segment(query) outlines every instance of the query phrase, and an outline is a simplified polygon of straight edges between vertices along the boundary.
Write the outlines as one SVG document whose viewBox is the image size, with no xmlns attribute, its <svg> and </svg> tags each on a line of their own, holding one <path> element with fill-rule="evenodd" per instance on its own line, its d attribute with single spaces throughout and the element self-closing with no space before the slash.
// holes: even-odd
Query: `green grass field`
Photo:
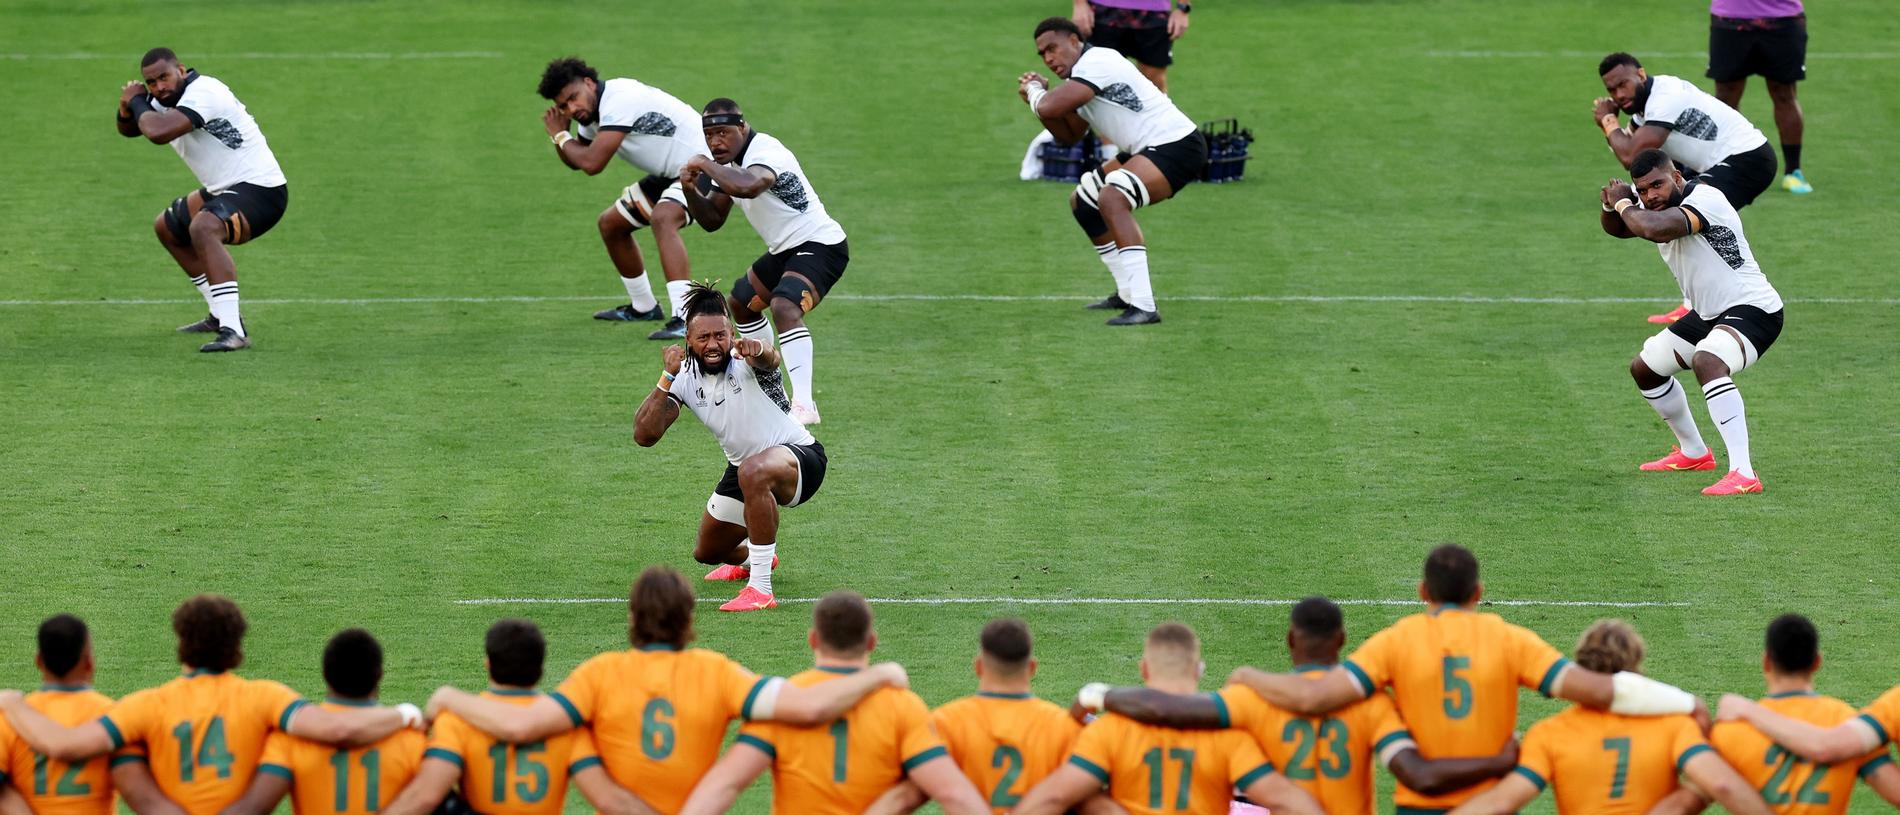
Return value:
<svg viewBox="0 0 1900 815">
<path fill-rule="evenodd" d="M 190 7 L 0 0 L 0 103 L 14 114 L 0 205 L 0 531 L 10 565 L 0 685 L 33 685 L 31 630 L 46 613 L 73 610 L 94 624 L 102 690 L 118 695 L 174 675 L 168 610 L 198 590 L 232 594 L 253 620 L 245 670 L 320 695 L 317 651 L 336 628 L 367 625 L 389 652 L 385 698 L 421 701 L 438 683 L 481 684 L 480 632 L 502 614 L 532 617 L 551 637 L 550 678 L 625 640 L 622 605 L 458 605 L 478 598 L 612 598 L 652 562 L 688 569 L 695 520 L 721 466 L 716 445 L 688 418 L 655 450 L 631 444 L 631 415 L 658 367 L 660 344 L 587 315 L 622 300 L 592 221 L 635 173 L 618 163 L 595 179 L 568 172 L 548 153 L 534 88 L 542 63 L 569 52 L 697 103 L 724 94 L 796 151 L 853 245 L 851 271 L 812 321 L 831 470 L 819 499 L 784 516 L 780 597 L 809 598 L 846 586 L 876 598 L 1408 599 L 1429 546 L 1455 540 L 1477 550 L 1492 599 L 1667 604 L 1632 608 L 1532 605 L 1501 610 L 1566 650 L 1593 618 L 1631 618 L 1651 642 L 1650 672 L 1706 695 L 1759 692 L 1760 627 L 1776 612 L 1803 610 L 1824 630 L 1823 690 L 1860 705 L 1896 681 L 1899 401 L 1891 159 L 1900 153 L 1900 111 L 1891 93 L 1900 21 L 1882 0 L 1842 0 L 1813 10 L 1805 168 L 1819 192 L 1801 200 L 1774 189 L 1743 214 L 1760 263 L 1790 302 L 1787 329 L 1763 364 L 1740 377 L 1766 495 L 1723 501 L 1698 496 L 1707 474 L 1651 477 L 1633 469 L 1671 441 L 1624 372 L 1674 285 L 1650 245 L 1609 240 L 1596 227 L 1595 192 L 1616 167 L 1587 121 L 1601 53 L 1631 49 L 1654 71 L 1702 80 L 1706 5 L 1564 2 L 1209 2 L 1177 49 L 1174 98 L 1194 118 L 1240 117 L 1260 135 L 1245 183 L 1197 187 L 1142 215 L 1165 324 L 1113 331 L 1079 305 L 1113 287 L 1066 213 L 1064 186 L 1013 180 L 1034 123 L 1013 93 L 1016 74 L 1038 68 L 1028 31 L 1067 3 L 706 2 L 690 6 L 496 2 L 214 2 Z M 150 234 L 153 213 L 196 184 L 171 151 L 114 134 L 110 109 L 144 49 L 162 43 L 231 85 L 259 120 L 294 187 L 285 222 L 236 254 L 255 350 L 213 357 L 170 329 L 203 314 L 202 303 Z M 994 603 L 880 606 L 878 657 L 902 661 L 931 704 L 969 692 L 976 628 L 993 615 L 1023 615 L 1039 635 L 1039 693 L 1060 699 L 1088 680 L 1134 681 L 1141 633 L 1176 618 L 1203 634 L 1211 683 L 1241 663 L 1283 668 L 1284 605 Z M 801 669 L 809 604 L 768 614 L 701 616 L 701 641 L 768 673 Z M 732 280 L 761 248 L 737 222 L 716 235 L 688 235 L 696 276 Z M 1347 609 L 1353 642 L 1413 609 L 1359 604 Z M 1755 84 L 1743 112 L 1769 130 L 1768 99 Z M 738 811 L 766 811 L 763 782 Z M 1524 724 L 1556 707 L 1527 701 Z"/>
</svg>

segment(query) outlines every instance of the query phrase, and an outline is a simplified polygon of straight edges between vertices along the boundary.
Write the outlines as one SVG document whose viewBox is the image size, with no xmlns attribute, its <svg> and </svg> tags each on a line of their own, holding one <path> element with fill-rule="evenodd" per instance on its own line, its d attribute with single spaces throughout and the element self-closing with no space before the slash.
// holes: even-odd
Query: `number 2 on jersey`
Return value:
<svg viewBox="0 0 1900 815">
<path fill-rule="evenodd" d="M 1294 719 L 1287 722 L 1281 734 L 1282 741 L 1294 744 L 1295 750 L 1284 771 L 1287 778 L 1297 780 L 1313 780 L 1318 774 L 1330 779 L 1344 778 L 1351 770 L 1350 732 L 1346 724 L 1338 719 L 1327 718 L 1321 721 L 1316 729 L 1312 720 Z M 1308 760 L 1315 752 L 1320 742 L 1325 742 L 1330 756 L 1318 756 L 1314 762 Z"/>
<path fill-rule="evenodd" d="M 1815 789 L 1829 771 L 1830 764 L 1813 764 L 1802 759 L 1778 745 L 1771 745 L 1764 758 L 1766 764 L 1775 765 L 1776 769 L 1761 791 L 1764 801 L 1772 805 L 1788 804 L 1791 798 L 1795 803 L 1825 805 L 1831 802 L 1831 794 Z M 1807 781 L 1791 796 L 1786 787 L 1787 776 L 1798 766 L 1807 766 L 1811 768 Z"/>
<path fill-rule="evenodd" d="M 1012 746 L 999 745 L 992 754 L 992 769 L 1005 769 L 990 797 L 990 805 L 994 808 L 1006 808 L 1013 807 L 1020 802 L 1021 797 L 1010 792 L 1024 769 L 1024 758 L 1020 750 Z"/>
</svg>

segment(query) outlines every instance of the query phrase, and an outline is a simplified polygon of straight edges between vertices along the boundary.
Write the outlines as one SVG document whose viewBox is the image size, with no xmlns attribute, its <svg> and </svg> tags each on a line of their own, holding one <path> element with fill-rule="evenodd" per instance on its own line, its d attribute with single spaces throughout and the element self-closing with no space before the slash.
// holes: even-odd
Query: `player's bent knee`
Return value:
<svg viewBox="0 0 1900 815">
<path fill-rule="evenodd" d="M 787 328 L 796 327 L 801 321 L 806 312 L 800 303 L 778 294 L 773 299 L 770 306 L 775 326 L 782 330 Z"/>
<path fill-rule="evenodd" d="M 1108 227 L 1099 210 L 1095 205 L 1085 201 L 1077 200 L 1072 212 L 1076 221 L 1086 234 L 1091 237 L 1102 235 L 1108 232 Z"/>
<path fill-rule="evenodd" d="M 709 499 L 706 509 L 707 514 L 715 520 L 725 523 L 745 527 L 745 522 L 743 501 L 716 493 Z M 707 556 L 717 558 L 723 557 L 724 553 L 714 553 Z"/>
<path fill-rule="evenodd" d="M 1717 327 L 1695 346 L 1696 353 L 1692 359 L 1697 376 L 1725 376 L 1743 370 L 1750 362 L 1753 356 L 1739 335 L 1723 327 Z"/>
<path fill-rule="evenodd" d="M 1150 203 L 1150 193 L 1145 183 L 1133 171 L 1123 168 L 1108 174 L 1104 180 L 1104 191 L 1113 190 L 1120 193 L 1129 210 L 1137 209 Z M 1111 196 L 1105 196 L 1101 200 L 1103 209 L 1114 203 Z"/>
<path fill-rule="evenodd" d="M 1666 378 L 1686 369 L 1695 348 L 1672 332 L 1665 330 L 1646 339 L 1636 360 L 1657 376 Z M 1635 372 L 1634 362 L 1631 373 Z"/>
<path fill-rule="evenodd" d="M 169 237 L 169 242 L 176 245 L 189 246 L 191 242 L 190 228 L 193 218 L 186 198 L 178 197 L 158 216 L 159 234 L 162 240 Z"/>
<path fill-rule="evenodd" d="M 188 229 L 190 235 L 194 242 L 201 241 L 208 241 L 214 243 L 222 242 L 226 236 L 227 226 L 223 220 L 208 211 L 202 210 L 191 219 Z"/>
<path fill-rule="evenodd" d="M 601 213 L 597 221 L 598 227 L 603 236 L 616 238 L 631 235 L 634 230 L 634 225 L 624 217 L 617 208 L 611 207 Z"/>
<path fill-rule="evenodd" d="M 664 202 L 654 208 L 652 226 L 656 233 L 677 233 L 690 222 L 684 208 L 669 202 Z"/>
</svg>

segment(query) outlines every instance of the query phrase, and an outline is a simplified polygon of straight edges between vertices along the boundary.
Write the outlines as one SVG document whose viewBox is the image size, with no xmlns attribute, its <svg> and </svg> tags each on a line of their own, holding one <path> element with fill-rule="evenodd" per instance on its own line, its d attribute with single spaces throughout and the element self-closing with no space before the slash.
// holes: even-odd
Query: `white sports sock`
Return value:
<svg viewBox="0 0 1900 815">
<path fill-rule="evenodd" d="M 683 312 L 684 301 L 691 284 L 690 280 L 667 280 L 666 285 L 670 309 L 670 316 L 678 319 Z"/>
<path fill-rule="evenodd" d="M 637 277 L 631 278 L 621 277 L 622 281 L 630 298 L 630 302 L 635 310 L 642 311 L 650 311 L 659 304 L 649 288 L 645 274 Z"/>
<path fill-rule="evenodd" d="M 768 318 L 761 315 L 756 321 L 739 325 L 738 327 L 742 338 L 758 340 L 767 344 L 771 344 L 775 342 L 773 329 Z"/>
<path fill-rule="evenodd" d="M 1117 257 L 1117 245 L 1111 240 L 1109 243 L 1094 246 L 1094 248 L 1109 271 L 1116 284 L 1117 295 L 1126 301 L 1128 294 L 1128 288 L 1125 275 L 1122 270 Z"/>
<path fill-rule="evenodd" d="M 772 594 L 772 563 L 775 557 L 775 544 L 760 544 L 755 542 L 749 545 L 748 564 L 750 575 L 747 586 L 768 595 Z"/>
<path fill-rule="evenodd" d="M 1117 257 L 1122 269 L 1122 273 L 1127 282 L 1128 293 L 1124 298 L 1129 304 L 1144 311 L 1153 312 L 1157 310 L 1149 276 L 1147 253 L 1144 245 L 1121 247 L 1117 252 Z"/>
<path fill-rule="evenodd" d="M 1707 447 L 1700 435 L 1684 391 L 1672 376 L 1663 386 L 1653 389 L 1639 389 L 1652 408 L 1658 413 L 1675 435 L 1682 453 L 1693 458 L 1699 458 L 1707 453 Z"/>
<path fill-rule="evenodd" d="M 1725 445 L 1731 472 L 1739 472 L 1750 479 L 1755 477 L 1749 452 L 1749 440 L 1743 401 L 1738 389 L 1730 377 L 1723 377 L 1707 383 L 1703 386 L 1705 400 L 1711 419 L 1716 422 Z"/>
<path fill-rule="evenodd" d="M 779 346 L 792 386 L 793 400 L 815 406 L 815 401 L 812 383 L 813 345 L 808 326 L 801 326 L 785 332 L 780 338 Z"/>
<path fill-rule="evenodd" d="M 228 282 L 209 286 L 211 297 L 209 305 L 211 313 L 218 321 L 221 328 L 231 328 L 240 336 L 247 336 L 241 321 L 239 301 L 239 287 L 236 279 Z"/>
<path fill-rule="evenodd" d="M 190 277 L 191 282 L 204 298 L 208 307 L 211 305 L 212 297 L 207 277 L 203 275 Z"/>
</svg>

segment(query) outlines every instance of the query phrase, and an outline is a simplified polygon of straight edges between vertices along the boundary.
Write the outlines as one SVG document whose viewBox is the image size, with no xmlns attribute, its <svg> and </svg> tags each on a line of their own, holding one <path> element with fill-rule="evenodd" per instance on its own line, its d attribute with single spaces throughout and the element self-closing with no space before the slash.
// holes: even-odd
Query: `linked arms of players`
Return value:
<svg viewBox="0 0 1900 815">
<path fill-rule="evenodd" d="M 123 86 L 117 121 L 117 129 L 122 136 L 131 137 L 143 136 L 157 144 L 165 144 L 191 131 L 195 126 L 190 117 L 176 109 L 161 112 L 154 109 L 142 83 L 133 81 Z"/>
<path fill-rule="evenodd" d="M 634 440 L 639 446 L 650 447 L 657 443 L 679 415 L 679 405 L 670 395 L 669 391 L 673 377 L 679 373 L 686 357 L 686 348 L 674 344 L 663 350 L 663 375 L 656 386 L 641 403 L 636 412 L 634 427 Z M 500 733 L 489 731 L 493 735 L 513 741 Z"/>
<path fill-rule="evenodd" d="M 623 131 L 600 129 L 592 141 L 572 136 L 569 129 L 572 119 L 555 106 L 544 112 L 543 122 L 549 137 L 556 145 L 557 156 L 571 169 L 579 170 L 590 176 L 602 172 L 616 152 L 625 136 Z M 564 139 L 561 134 L 569 134 Z"/>
<path fill-rule="evenodd" d="M 1604 674 L 1569 664 L 1563 666 L 1551 683 L 1549 694 L 1553 697 L 1575 702 L 1586 707 L 1629 715 L 1647 716 L 1694 713 L 1699 704 L 1695 697 L 1677 688 L 1631 672 Z M 1366 696 L 1374 689 L 1363 688 L 1348 670 L 1337 666 L 1315 679 L 1288 674 L 1275 674 L 1244 666 L 1233 671 L 1227 683 L 1246 685 L 1275 706 L 1306 716 L 1322 715 Z"/>
<path fill-rule="evenodd" d="M 436 809 L 461 778 L 463 768 L 446 759 L 430 756 L 424 760 L 416 775 L 391 802 L 380 811 L 382 815 L 426 815 Z M 573 774 L 572 781 L 589 803 L 603 815 L 661 815 L 658 811 L 615 782 L 601 765 L 595 764 Z M 250 812 L 237 813 L 228 810 L 221 815 L 258 815 Z"/>
<path fill-rule="evenodd" d="M 1783 747 L 1813 762 L 1831 764 L 1847 761 L 1862 756 L 1884 744 L 1885 740 L 1866 720 L 1857 717 L 1830 728 L 1822 728 L 1812 724 L 1795 720 L 1765 708 L 1752 700 L 1735 694 L 1725 694 L 1718 703 L 1717 718 L 1722 721 L 1745 720 Z"/>
<path fill-rule="evenodd" d="M 1619 238 L 1639 237 L 1657 243 L 1664 243 L 1701 231 L 1705 225 L 1693 209 L 1680 206 L 1667 208 L 1653 212 L 1638 206 L 1635 192 L 1625 181 L 1613 179 L 1610 184 L 1602 189 L 1602 204 L 1612 209 L 1601 214 L 1601 223 L 1606 233 Z"/>
</svg>

